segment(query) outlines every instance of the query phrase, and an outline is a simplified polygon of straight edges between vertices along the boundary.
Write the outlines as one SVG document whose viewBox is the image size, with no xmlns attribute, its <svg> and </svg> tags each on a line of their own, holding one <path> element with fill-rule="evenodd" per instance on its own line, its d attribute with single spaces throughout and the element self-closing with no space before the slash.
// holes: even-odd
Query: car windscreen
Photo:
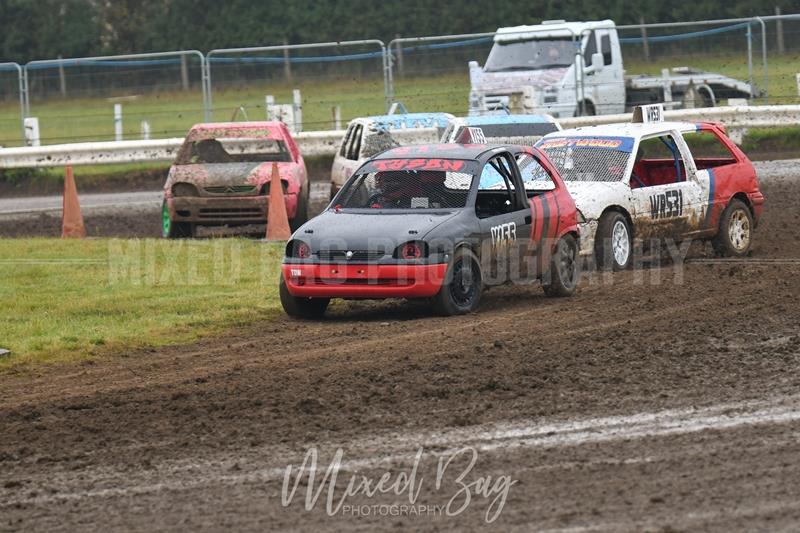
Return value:
<svg viewBox="0 0 800 533">
<path fill-rule="evenodd" d="M 594 136 L 592 137 L 556 137 L 543 139 L 535 145 L 547 155 L 551 162 L 555 165 L 564 181 L 611 182 L 620 181 L 624 176 L 634 143 L 634 139 L 630 137 L 612 137 Z"/>
<path fill-rule="evenodd" d="M 245 162 L 288 162 L 292 161 L 291 155 L 288 151 L 285 143 L 281 140 L 258 138 L 238 137 L 234 138 L 218 138 L 204 139 L 191 142 L 191 146 L 182 149 L 176 164 L 180 165 L 195 164 L 211 164 Z"/>
<path fill-rule="evenodd" d="M 369 162 L 358 171 L 345 185 L 335 201 L 336 206 L 341 209 L 456 209 L 466 207 L 467 201 L 474 176 L 475 166 L 474 161 L 433 159 L 388 159 Z"/>
<path fill-rule="evenodd" d="M 575 60 L 575 46 L 573 41 L 570 37 L 558 38 L 548 38 L 495 42 L 488 57 L 484 68 L 485 72 L 495 72 L 519 70 L 537 70 L 550 68 L 569 67 Z"/>
</svg>

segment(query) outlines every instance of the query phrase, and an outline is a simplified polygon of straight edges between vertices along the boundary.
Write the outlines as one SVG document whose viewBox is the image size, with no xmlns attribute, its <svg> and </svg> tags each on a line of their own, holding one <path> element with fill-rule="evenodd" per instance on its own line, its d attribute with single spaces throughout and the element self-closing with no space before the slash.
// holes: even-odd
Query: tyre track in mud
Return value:
<svg viewBox="0 0 800 533">
<path fill-rule="evenodd" d="M 149 529 L 153 527 L 213 529 L 226 525 L 248 529 L 294 526 L 373 529 L 400 526 L 430 529 L 470 529 L 482 525 L 480 509 L 446 520 L 419 522 L 409 518 L 347 519 L 280 505 L 280 481 L 260 479 L 180 487 L 181 480 L 229 475 L 233 479 L 300 459 L 309 445 L 360 451 L 354 458 L 380 458 L 393 453 L 387 433 L 412 450 L 420 435 L 454 435 L 493 426 L 530 427 L 561 420 L 583 420 L 759 400 L 797 394 L 800 364 L 800 264 L 773 260 L 800 259 L 800 232 L 795 224 L 800 187 L 789 182 L 764 186 L 769 204 L 750 262 L 688 263 L 677 285 L 672 265 L 645 274 L 644 284 L 636 284 L 633 272 L 614 273 L 612 285 L 588 284 L 572 299 L 546 299 L 537 286 L 491 289 L 477 315 L 447 319 L 429 317 L 423 306 L 404 303 L 346 303 L 334 307 L 330 319 L 317 323 L 277 319 L 192 345 L 134 351 L 75 365 L 58 365 L 0 378 L 0 484 L 1 528 Z M 520 476 L 498 524 L 506 529 L 682 529 L 724 529 L 738 523 L 763 528 L 767 517 L 784 527 L 797 517 L 795 484 L 800 426 L 792 420 L 761 427 L 708 428 L 696 433 L 564 447 L 520 445 L 481 456 L 481 472 Z M 147 485 L 164 487 L 154 492 L 88 493 Z M 429 494 L 424 501 L 437 502 L 440 496 Z M 659 285 L 646 281 L 658 273 Z M 708 258 L 701 249 L 691 257 Z"/>
</svg>

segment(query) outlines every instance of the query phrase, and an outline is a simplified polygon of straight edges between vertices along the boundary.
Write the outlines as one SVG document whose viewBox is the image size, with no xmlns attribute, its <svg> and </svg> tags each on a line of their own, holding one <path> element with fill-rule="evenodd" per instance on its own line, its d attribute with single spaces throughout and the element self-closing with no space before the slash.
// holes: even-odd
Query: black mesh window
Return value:
<svg viewBox="0 0 800 533">
<path fill-rule="evenodd" d="M 540 147 L 557 169 L 564 181 L 598 181 L 607 182 L 620 181 L 623 177 L 631 153 L 623 151 L 599 149 L 565 145 L 566 146 Z"/>
<path fill-rule="evenodd" d="M 348 182 L 337 201 L 340 207 L 359 209 L 364 208 L 387 209 L 448 209 L 465 207 L 473 177 L 471 174 L 457 172 L 422 170 L 392 170 L 359 174 Z"/>
</svg>

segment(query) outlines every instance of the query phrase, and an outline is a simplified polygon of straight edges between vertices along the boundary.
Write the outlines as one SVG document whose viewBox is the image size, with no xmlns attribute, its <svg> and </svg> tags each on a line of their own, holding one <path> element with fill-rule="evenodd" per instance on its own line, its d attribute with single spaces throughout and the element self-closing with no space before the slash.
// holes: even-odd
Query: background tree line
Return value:
<svg viewBox="0 0 800 533">
<path fill-rule="evenodd" d="M 190 49 L 205 51 L 214 48 L 279 44 L 285 39 L 292 43 L 378 38 L 387 42 L 396 35 L 413 36 L 491 31 L 501 26 L 536 23 L 545 19 L 588 20 L 610 18 L 620 24 L 638 23 L 641 16 L 649 23 L 736 17 L 771 14 L 775 6 L 780 6 L 784 13 L 800 13 L 799 0 L 774 0 L 768 3 L 757 0 L 642 0 L 495 0 L 488 2 L 461 0 L 434 3 L 429 0 L 404 0 L 393 2 L 377 2 L 373 0 L 287 0 L 0 0 L 0 60 L 22 62 L 39 59 Z"/>
</svg>

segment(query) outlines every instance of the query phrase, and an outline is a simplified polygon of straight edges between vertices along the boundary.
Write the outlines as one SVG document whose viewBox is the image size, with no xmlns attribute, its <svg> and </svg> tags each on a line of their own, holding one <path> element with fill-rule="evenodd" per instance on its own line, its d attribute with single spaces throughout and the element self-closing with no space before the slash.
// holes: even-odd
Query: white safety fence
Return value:
<svg viewBox="0 0 800 533">
<path fill-rule="evenodd" d="M 179 138 L 170 139 L 83 143 L 0 149 L 0 168 L 26 168 L 115 163 L 159 161 L 172 161 L 183 140 Z M 789 126 L 800 126 L 800 105 L 781 106 L 739 106 L 674 110 L 665 112 L 666 120 L 690 122 L 709 121 L 723 123 L 734 136 L 747 128 L 759 128 Z M 295 137 L 304 156 L 334 156 L 344 134 L 343 130 L 299 132 Z M 632 114 L 623 114 L 568 118 L 561 121 L 564 128 L 615 123 L 630 121 Z M 397 136 L 402 143 L 431 142 L 435 137 L 434 129 L 417 129 L 402 132 Z"/>
</svg>

